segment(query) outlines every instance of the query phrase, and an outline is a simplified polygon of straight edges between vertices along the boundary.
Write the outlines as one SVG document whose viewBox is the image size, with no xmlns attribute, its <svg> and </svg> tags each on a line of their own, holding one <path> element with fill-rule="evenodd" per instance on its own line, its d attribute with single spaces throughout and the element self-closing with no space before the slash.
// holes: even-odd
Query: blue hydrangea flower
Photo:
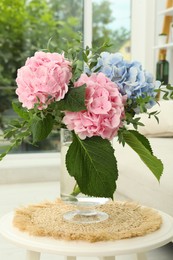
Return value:
<svg viewBox="0 0 173 260">
<path fill-rule="evenodd" d="M 135 61 L 129 62 L 123 59 L 123 57 L 121 53 L 114 53 L 102 52 L 98 60 L 96 67 L 94 67 L 93 71 L 100 67 L 99 72 L 102 72 L 109 78 L 118 85 L 121 92 L 124 96 L 126 94 L 128 98 L 134 100 L 138 97 L 146 97 L 146 95 L 151 97 L 155 97 L 156 95 L 155 89 L 159 88 L 160 84 L 159 80 L 155 82 L 154 83 L 152 75 L 146 71 L 145 72 L 142 68 L 142 64 L 137 61 Z M 146 109 L 151 108 L 155 103 L 155 102 L 151 100 L 146 105 Z M 138 107 L 135 112 L 137 113 L 138 111 Z"/>
</svg>

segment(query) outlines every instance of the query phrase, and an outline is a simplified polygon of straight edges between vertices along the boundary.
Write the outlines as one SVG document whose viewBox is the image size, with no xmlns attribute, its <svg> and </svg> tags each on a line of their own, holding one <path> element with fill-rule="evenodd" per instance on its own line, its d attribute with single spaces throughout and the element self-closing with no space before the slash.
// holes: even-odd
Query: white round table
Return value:
<svg viewBox="0 0 173 260">
<path fill-rule="evenodd" d="M 30 236 L 28 233 L 19 231 L 18 229 L 13 226 L 12 222 L 14 213 L 9 213 L 0 219 L 0 234 L 7 239 L 18 246 L 26 249 L 26 260 L 40 260 L 41 253 L 51 253 L 66 256 L 66 260 L 76 260 L 78 256 L 93 257 L 97 257 L 101 260 L 114 260 L 116 256 L 120 255 L 124 255 L 135 254 L 135 259 L 140 260 L 147 260 L 145 253 L 146 252 L 151 250 L 162 246 L 172 241 L 173 239 L 173 218 L 165 213 L 159 211 L 159 212 L 163 219 L 163 223 L 160 229 L 150 234 L 140 237 L 133 238 L 114 241 L 102 242 L 91 243 L 82 241 L 71 241 L 57 240 L 50 237 L 44 237 Z"/>
</svg>

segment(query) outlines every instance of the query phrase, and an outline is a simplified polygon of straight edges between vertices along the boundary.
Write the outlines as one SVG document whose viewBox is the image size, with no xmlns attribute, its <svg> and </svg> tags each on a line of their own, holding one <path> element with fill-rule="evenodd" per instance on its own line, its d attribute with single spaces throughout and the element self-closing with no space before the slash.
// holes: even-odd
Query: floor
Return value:
<svg viewBox="0 0 173 260">
<path fill-rule="evenodd" d="M 54 200 L 59 194 L 59 182 L 43 182 L 41 183 L 13 184 L 5 185 L 7 184 L 0 185 L 0 217 L 9 212 L 21 206 L 39 202 L 47 200 Z M 25 260 L 25 251 L 22 249 L 15 246 L 7 241 L 0 235 L 0 260 Z M 173 260 L 173 243 L 168 244 L 168 245 L 156 250 L 151 251 L 147 255 L 147 260 Z M 64 260 L 64 257 L 61 256 L 46 254 L 41 255 L 41 260 Z M 118 260 L 131 260 L 133 256 L 121 256 L 116 258 Z M 79 257 L 79 260 L 95 260 L 98 258 L 93 258 Z M 125 198 L 119 195 L 118 194 L 118 199 L 124 200 Z"/>
</svg>

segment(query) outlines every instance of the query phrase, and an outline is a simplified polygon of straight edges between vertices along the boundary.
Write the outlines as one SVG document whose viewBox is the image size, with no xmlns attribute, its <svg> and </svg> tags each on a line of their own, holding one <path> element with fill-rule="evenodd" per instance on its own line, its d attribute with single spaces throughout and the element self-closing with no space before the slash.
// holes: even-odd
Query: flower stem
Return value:
<svg viewBox="0 0 173 260">
<path fill-rule="evenodd" d="M 71 194 L 72 196 L 76 196 L 81 192 L 79 187 L 77 183 L 76 183 Z"/>
</svg>

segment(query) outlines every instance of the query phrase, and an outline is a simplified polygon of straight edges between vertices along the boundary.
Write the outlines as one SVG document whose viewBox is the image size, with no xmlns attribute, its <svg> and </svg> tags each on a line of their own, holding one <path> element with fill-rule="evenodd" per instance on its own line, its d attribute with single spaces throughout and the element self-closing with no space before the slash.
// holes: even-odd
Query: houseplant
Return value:
<svg viewBox="0 0 173 260">
<path fill-rule="evenodd" d="M 16 91 L 19 101 L 12 102 L 13 108 L 20 118 L 12 122 L 4 133 L 4 138 L 11 140 L 11 144 L 5 152 L 1 154 L 0 160 L 14 147 L 19 145 L 23 140 L 27 140 L 31 136 L 34 144 L 46 138 L 50 134 L 53 129 L 67 128 L 72 132 L 73 140 L 66 155 L 66 164 L 69 174 L 74 177 L 77 183 L 73 194 L 77 195 L 80 191 L 85 194 L 91 196 L 112 198 L 116 187 L 116 181 L 118 177 L 117 163 L 113 148 L 110 141 L 116 136 L 122 145 L 128 144 L 140 157 L 159 181 L 163 171 L 163 165 L 161 161 L 154 156 L 148 140 L 136 130 L 141 125 L 139 113 L 148 113 L 149 119 L 152 115 L 157 119 L 157 111 L 149 113 L 148 108 L 152 107 L 157 101 L 157 92 L 160 91 L 160 82 L 154 83 L 151 75 L 143 70 L 139 62 L 126 62 L 120 53 L 112 54 L 105 51 L 109 48 L 109 43 L 105 43 L 100 48 L 94 49 L 78 47 L 59 53 L 54 53 L 42 51 L 36 52 L 34 56 L 28 59 L 23 67 L 18 70 Z M 129 125 L 133 127 L 133 130 L 129 129 Z M 84 62 L 85 68 L 83 73 Z"/>
</svg>

